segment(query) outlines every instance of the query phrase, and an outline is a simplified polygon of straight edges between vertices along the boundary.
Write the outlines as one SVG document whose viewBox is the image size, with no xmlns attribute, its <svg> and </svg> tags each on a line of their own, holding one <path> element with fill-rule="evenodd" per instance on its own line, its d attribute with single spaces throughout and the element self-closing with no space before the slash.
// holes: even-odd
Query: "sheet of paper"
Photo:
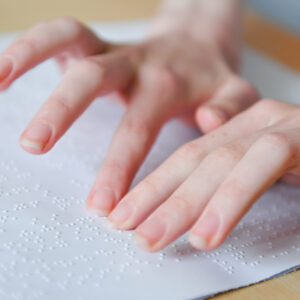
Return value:
<svg viewBox="0 0 300 300">
<path fill-rule="evenodd" d="M 300 265 L 300 189 L 278 184 L 265 194 L 242 220 L 219 249 L 208 252 L 197 251 L 188 244 L 185 235 L 158 253 L 147 253 L 137 247 L 132 241 L 132 232 L 122 232 L 108 228 L 105 224 L 105 219 L 89 215 L 85 208 L 85 200 L 107 149 L 111 137 L 123 112 L 119 106 L 109 99 L 97 99 L 51 152 L 43 156 L 34 156 L 26 153 L 18 146 L 18 138 L 27 123 L 58 83 L 61 76 L 53 63 L 49 61 L 22 77 L 7 92 L 0 94 L 0 134 L 1 138 L 0 157 L 0 298 L 8 300 L 62 299 L 129 299 L 133 300 L 148 299 L 193 299 L 252 284 Z M 300 76 L 288 70 L 248 48 L 245 58 L 245 75 L 259 86 L 265 96 L 279 97 L 294 102 L 300 99 Z M 179 146 L 188 141 L 199 136 L 198 132 L 172 120 L 164 129 L 137 177 L 135 183 L 150 172 Z M 143 37 L 148 23 L 140 21 L 118 24 L 98 24 L 95 28 L 105 36 L 113 40 L 136 40 Z M 15 34 L 0 36 L 0 51 L 14 38 Z"/>
</svg>

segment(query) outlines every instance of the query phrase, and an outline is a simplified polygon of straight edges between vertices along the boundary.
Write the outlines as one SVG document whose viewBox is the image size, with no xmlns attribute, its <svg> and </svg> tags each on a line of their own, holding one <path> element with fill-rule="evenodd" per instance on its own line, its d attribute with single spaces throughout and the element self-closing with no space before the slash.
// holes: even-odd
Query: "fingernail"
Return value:
<svg viewBox="0 0 300 300">
<path fill-rule="evenodd" d="M 0 58 L 0 83 L 4 81 L 10 74 L 13 68 L 13 64 L 11 59 L 5 57 L 1 57 L 3 58 Z"/>
<path fill-rule="evenodd" d="M 202 237 L 197 236 L 193 234 L 192 233 L 189 237 L 189 239 L 190 243 L 196 247 L 196 248 L 205 249 L 207 247 L 207 243 L 206 240 Z"/>
<path fill-rule="evenodd" d="M 23 136 L 20 141 L 21 145 L 22 145 L 26 148 L 39 151 L 43 150 L 45 146 L 46 146 L 50 139 L 52 134 L 52 131 L 49 125 L 40 123 L 36 123 L 38 124 L 34 124 L 27 129 L 23 135 Z"/>
<path fill-rule="evenodd" d="M 106 215 L 109 213 L 100 209 L 95 208 L 91 206 L 87 206 L 88 210 L 91 214 L 96 215 L 102 217 L 108 216 Z"/>
<path fill-rule="evenodd" d="M 108 218 L 109 220 L 113 225 L 114 226 L 118 227 L 122 227 L 125 225 L 132 213 L 132 208 L 128 203 L 124 202 L 120 202 L 118 205 L 112 212 L 109 216 Z"/>
<path fill-rule="evenodd" d="M 118 227 L 114 224 L 111 222 L 106 218 L 103 223 L 104 223 L 105 226 L 110 229 L 118 229 Z"/>
<path fill-rule="evenodd" d="M 135 232 L 133 236 L 133 239 L 135 243 L 139 246 L 144 249 L 149 249 L 151 247 L 147 239 L 144 238 L 139 235 Z"/>
<path fill-rule="evenodd" d="M 166 228 L 166 226 L 164 222 L 159 218 L 151 218 L 143 223 L 136 231 L 134 238 L 137 244 L 141 246 L 141 247 L 150 248 L 154 246 L 163 236 L 165 232 Z"/>
<path fill-rule="evenodd" d="M 96 213 L 101 216 L 107 216 L 113 208 L 115 203 L 116 203 L 116 196 L 115 192 L 111 189 L 107 187 L 103 187 L 105 188 L 99 188 L 95 191 L 93 196 L 92 197 L 90 204 L 88 208 L 92 211 Z"/>
<path fill-rule="evenodd" d="M 216 234 L 219 228 L 220 222 L 219 217 L 214 213 L 207 213 L 207 214 L 200 218 L 199 222 L 196 224 L 189 237 L 189 241 L 190 241 L 192 245 L 196 246 L 198 248 L 205 249 L 209 244 Z"/>
<path fill-rule="evenodd" d="M 220 125 L 224 124 L 229 119 L 227 114 L 223 111 L 220 109 L 213 107 L 206 107 L 205 109 L 207 113 L 208 113 L 210 118 L 214 121 L 215 121 Z"/>
</svg>

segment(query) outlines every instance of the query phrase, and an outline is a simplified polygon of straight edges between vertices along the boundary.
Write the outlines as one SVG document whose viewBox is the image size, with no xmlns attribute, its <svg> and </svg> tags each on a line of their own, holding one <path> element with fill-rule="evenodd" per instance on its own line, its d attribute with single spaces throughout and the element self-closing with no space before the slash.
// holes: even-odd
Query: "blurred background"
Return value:
<svg viewBox="0 0 300 300">
<path fill-rule="evenodd" d="M 118 20 L 144 18 L 149 18 L 154 14 L 157 6 L 160 1 L 158 0 L 0 0 L 0 31 L 7 31 L 23 29 L 37 22 L 44 20 L 48 20 L 59 16 L 70 15 L 75 17 L 83 21 L 97 21 Z"/>
<path fill-rule="evenodd" d="M 246 0 L 246 3 L 253 9 L 257 11 L 261 14 L 275 22 L 299 35 L 300 35 L 300 0 Z"/>
<path fill-rule="evenodd" d="M 71 15 L 83 21 L 99 21 L 149 18 L 155 13 L 159 0 L 66 0 L 0 0 L 0 31 L 12 31 L 26 28 L 37 22 L 50 19 L 64 15 Z M 264 16 L 300 35 L 300 0 L 245 0 L 246 3 L 253 9 L 259 12 Z"/>
</svg>

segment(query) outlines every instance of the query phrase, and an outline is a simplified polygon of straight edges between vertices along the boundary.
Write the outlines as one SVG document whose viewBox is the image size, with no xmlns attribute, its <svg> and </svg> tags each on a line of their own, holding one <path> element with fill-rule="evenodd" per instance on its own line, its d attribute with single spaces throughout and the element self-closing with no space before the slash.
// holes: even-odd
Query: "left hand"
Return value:
<svg viewBox="0 0 300 300">
<path fill-rule="evenodd" d="M 220 246 L 230 232 L 255 201 L 276 181 L 283 176 L 285 180 L 295 184 L 300 184 L 300 111 L 299 106 L 283 103 L 270 99 L 259 102 L 234 118 L 220 128 L 183 146 L 125 196 L 108 217 L 112 225 L 120 229 L 135 229 L 135 239 L 142 248 L 148 251 L 159 251 L 190 229 L 189 241 L 196 249 L 209 250 Z"/>
<path fill-rule="evenodd" d="M 55 57 L 59 65 L 65 72 L 61 82 L 31 121 L 21 136 L 20 143 L 25 150 L 34 154 L 42 154 L 50 151 L 69 128 L 97 96 L 116 93 L 126 106 L 126 110 L 118 128 L 114 135 L 107 154 L 87 201 L 87 206 L 100 215 L 107 215 L 115 205 L 127 192 L 136 173 L 153 144 L 163 125 L 171 118 L 189 115 L 191 120 L 197 121 L 204 132 L 211 131 L 258 100 L 258 95 L 253 86 L 236 73 L 236 67 L 239 57 L 236 43 L 232 43 L 233 28 L 216 30 L 211 24 L 198 23 L 197 33 L 190 32 L 190 28 L 194 26 L 188 13 L 187 20 L 181 23 L 180 28 L 166 26 L 164 17 L 158 21 L 156 29 L 146 41 L 134 45 L 128 44 L 112 44 L 99 38 L 86 26 L 71 18 L 63 18 L 39 24 L 26 32 L 10 45 L 0 57 L 0 90 L 6 89 L 19 77 L 29 70 L 50 57 Z M 220 20 L 211 18 L 213 24 Z"/>
</svg>

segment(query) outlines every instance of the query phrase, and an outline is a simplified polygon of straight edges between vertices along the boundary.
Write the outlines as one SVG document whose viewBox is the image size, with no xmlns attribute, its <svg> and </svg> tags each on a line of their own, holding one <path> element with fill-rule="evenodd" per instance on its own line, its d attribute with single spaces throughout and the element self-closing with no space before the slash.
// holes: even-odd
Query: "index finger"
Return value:
<svg viewBox="0 0 300 300">
<path fill-rule="evenodd" d="M 108 44 L 100 40 L 95 34 L 82 24 L 74 19 L 69 17 L 65 17 L 48 22 L 41 23 L 35 26 L 26 32 L 13 42 L 0 56 L 0 90 L 4 90 L 16 79 L 24 73 L 38 64 L 66 49 L 68 49 L 73 52 L 75 56 L 81 57 L 103 52 Z"/>
</svg>

